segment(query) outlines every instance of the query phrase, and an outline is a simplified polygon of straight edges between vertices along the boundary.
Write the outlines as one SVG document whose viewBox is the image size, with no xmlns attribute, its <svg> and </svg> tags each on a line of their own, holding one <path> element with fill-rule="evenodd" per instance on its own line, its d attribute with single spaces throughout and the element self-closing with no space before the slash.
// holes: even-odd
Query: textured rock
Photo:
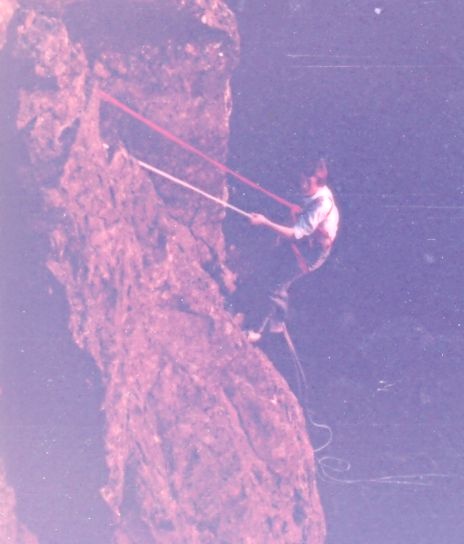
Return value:
<svg viewBox="0 0 464 544">
<path fill-rule="evenodd" d="M 2 0 L 2 3 L 0 7 L 0 49 L 2 49 L 5 43 L 8 27 L 11 20 L 17 7 L 17 3 L 16 0 Z"/>
<path fill-rule="evenodd" d="M 69 305 L 69 327 L 77 345 L 91 354 L 102 374 L 105 388 L 106 450 L 109 479 L 101 494 L 115 515 L 115 542 L 124 543 L 321 543 L 324 538 L 324 522 L 316 487 L 313 456 L 301 409 L 284 380 L 260 351 L 250 346 L 232 317 L 224 309 L 223 290 L 230 285 L 221 226 L 224 210 L 163 180 L 151 180 L 134 159 L 136 155 L 219 196 L 228 197 L 224 175 L 100 101 L 100 88 L 217 158 L 225 161 L 231 108 L 229 80 L 239 52 L 234 18 L 221 0 L 173 2 L 118 2 L 118 11 L 104 3 L 92 12 L 86 2 L 46 2 L 45 13 L 26 9 L 16 28 L 15 61 L 30 67 L 30 82 L 20 90 L 17 126 L 29 153 L 23 182 L 41 189 L 47 211 L 45 229 L 50 239 L 49 269 L 64 287 Z M 83 21 L 91 21 L 83 32 Z"/>
<path fill-rule="evenodd" d="M 16 515 L 16 498 L 13 489 L 8 485 L 4 468 L 0 461 L 0 542 L 11 544 L 38 544 L 36 537 L 24 526 L 18 522 Z"/>
</svg>

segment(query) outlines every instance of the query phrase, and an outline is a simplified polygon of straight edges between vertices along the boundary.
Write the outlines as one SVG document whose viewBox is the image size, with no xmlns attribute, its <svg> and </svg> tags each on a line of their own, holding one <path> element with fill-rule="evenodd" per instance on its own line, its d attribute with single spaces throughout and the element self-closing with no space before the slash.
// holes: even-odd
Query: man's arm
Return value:
<svg viewBox="0 0 464 544">
<path fill-rule="evenodd" d="M 295 238 L 294 228 L 283 225 L 273 222 L 263 215 L 256 213 L 251 213 L 250 220 L 251 224 L 264 226 L 270 229 L 276 233 L 286 238 L 291 239 Z"/>
<path fill-rule="evenodd" d="M 311 203 L 311 204 L 300 216 L 294 226 L 294 235 L 297 240 L 307 236 L 310 236 L 329 215 L 333 207 L 333 202 L 330 198 L 324 197 L 319 197 Z"/>
</svg>

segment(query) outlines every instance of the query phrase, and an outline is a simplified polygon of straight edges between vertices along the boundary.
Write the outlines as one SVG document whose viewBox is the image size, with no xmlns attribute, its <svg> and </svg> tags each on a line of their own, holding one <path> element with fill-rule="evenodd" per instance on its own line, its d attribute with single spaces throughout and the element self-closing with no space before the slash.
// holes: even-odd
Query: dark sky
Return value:
<svg viewBox="0 0 464 544">
<path fill-rule="evenodd" d="M 464 526 L 458 505 L 464 503 L 464 473 L 461 393 L 464 382 L 462 359 L 464 344 L 463 298 L 464 146 L 464 56 L 464 3 L 427 0 L 353 1 L 330 0 L 259 2 L 230 1 L 237 13 L 242 41 L 242 58 L 233 80 L 234 101 L 230 162 L 235 169 L 292 200 L 296 197 L 292 187 L 298 161 L 306 154 L 323 153 L 329 160 L 332 185 L 337 193 L 342 215 L 341 229 L 332 259 L 317 274 L 294 288 L 290 328 L 311 383 L 310 408 L 335 431 L 331 445 L 317 454 L 322 475 L 326 455 L 347 460 L 352 466 L 347 472 L 330 471 L 328 479 L 320 478 L 320 488 L 329 526 L 329 544 L 435 544 L 464 542 Z M 250 228 L 241 218 L 229 217 L 228 236 L 247 262 L 241 302 L 245 311 L 253 311 L 253 282 L 266 274 L 273 236 Z M 234 185 L 232 200 L 240 206 L 285 221 L 286 211 L 266 198 Z M 284 347 L 271 339 L 263 347 L 292 383 L 292 369 Z M 326 440 L 323 432 L 311 429 L 316 448 Z M 406 482 L 399 477 L 406 474 L 420 477 Z"/>
</svg>

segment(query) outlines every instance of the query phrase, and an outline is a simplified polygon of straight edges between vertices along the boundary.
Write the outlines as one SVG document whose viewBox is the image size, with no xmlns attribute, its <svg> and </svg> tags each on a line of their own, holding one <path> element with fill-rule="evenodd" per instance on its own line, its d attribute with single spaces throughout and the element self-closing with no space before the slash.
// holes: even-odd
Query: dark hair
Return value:
<svg viewBox="0 0 464 544">
<path fill-rule="evenodd" d="M 315 175 L 318 179 L 318 185 L 322 186 L 326 184 L 328 176 L 327 166 L 327 162 L 325 158 L 318 155 L 317 157 L 312 156 L 304 158 L 301 163 L 300 169 L 300 173 L 306 176 L 310 176 Z"/>
<path fill-rule="evenodd" d="M 313 174 L 316 168 L 318 163 L 318 159 L 304 157 L 300 165 L 300 172 L 305 175 L 309 176 Z"/>
</svg>

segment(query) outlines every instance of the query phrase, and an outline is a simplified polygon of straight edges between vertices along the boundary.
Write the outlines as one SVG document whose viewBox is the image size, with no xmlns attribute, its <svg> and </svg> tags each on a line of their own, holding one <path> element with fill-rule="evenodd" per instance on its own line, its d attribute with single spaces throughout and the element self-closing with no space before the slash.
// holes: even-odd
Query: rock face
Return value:
<svg viewBox="0 0 464 544">
<path fill-rule="evenodd" d="M 15 0 L 3 0 L 2 5 L 0 9 L 0 49 L 4 46 L 6 39 L 7 30 L 11 19 L 17 7 L 17 4 Z"/>
<path fill-rule="evenodd" d="M 42 226 L 51 246 L 46 266 L 64 287 L 69 309 L 69 328 L 76 344 L 91 355 L 102 375 L 105 391 L 107 484 L 100 492 L 114 515 L 114 541 L 119 544 L 172 543 L 323 543 L 325 528 L 315 482 L 315 466 L 302 412 L 284 380 L 260 351 L 249 345 L 231 315 L 224 308 L 224 292 L 231 287 L 231 274 L 226 268 L 222 229 L 223 209 L 161 179 L 150 178 L 133 157 L 141 158 L 220 197 L 227 198 L 226 180 L 217 170 L 154 133 L 101 99 L 100 88 L 223 162 L 226 156 L 231 108 L 229 80 L 239 55 L 235 19 L 222 0 L 135 1 L 90 2 L 26 1 L 14 20 L 14 43 L 9 44 L 13 62 L 20 67 L 17 128 L 28 154 L 21 167 L 24 190 L 38 191 L 43 197 L 44 217 Z"/>
<path fill-rule="evenodd" d="M 27 530 L 28 529 L 18 522 L 16 516 L 16 498 L 13 489 L 8 485 L 4 468 L 0 461 L 0 502 L 1 506 L 0 515 L 0 541 L 13 544 L 37 544 L 38 542 L 35 536 Z"/>
</svg>

